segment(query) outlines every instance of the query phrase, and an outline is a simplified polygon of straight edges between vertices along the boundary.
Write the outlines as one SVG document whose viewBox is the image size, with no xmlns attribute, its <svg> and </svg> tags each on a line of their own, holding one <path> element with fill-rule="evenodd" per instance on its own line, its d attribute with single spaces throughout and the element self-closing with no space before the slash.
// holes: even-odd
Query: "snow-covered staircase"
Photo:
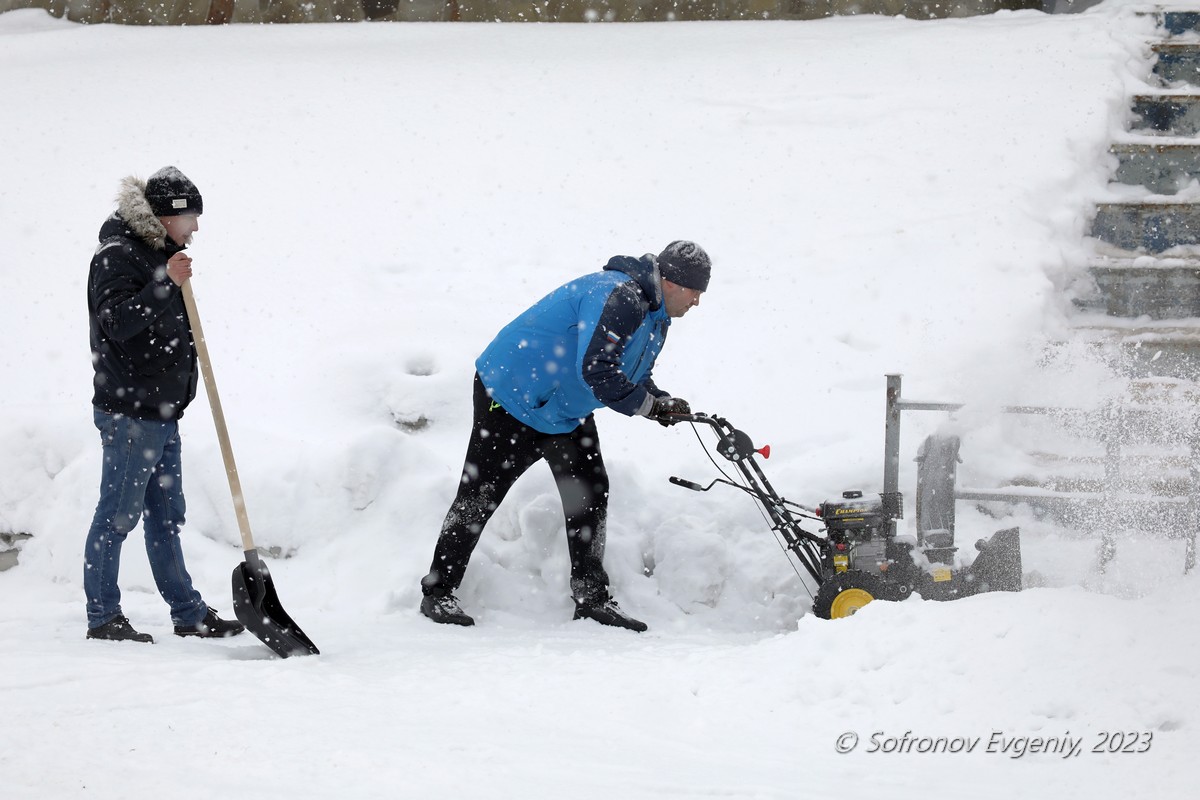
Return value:
<svg viewBox="0 0 1200 800">
<path fill-rule="evenodd" d="M 1082 339 L 1099 345 L 1122 372 L 1134 378 L 1158 377 L 1192 382 L 1200 379 L 1200 202 L 1194 202 L 1196 181 L 1200 178 L 1200 11 L 1167 10 L 1157 15 L 1164 40 L 1151 44 L 1152 78 L 1163 90 L 1133 95 L 1128 139 L 1110 146 L 1118 164 L 1112 179 L 1117 183 L 1144 187 L 1148 195 L 1135 201 L 1097 203 L 1090 230 L 1102 254 L 1087 268 L 1095 290 L 1075 300 L 1081 315 L 1077 328 Z"/>
<path fill-rule="evenodd" d="M 1112 554 L 1112 530 L 1155 530 L 1186 539 L 1185 571 L 1194 567 L 1196 529 L 1200 522 L 1200 431 L 1197 412 L 1200 407 L 1200 202 L 1196 201 L 1200 176 L 1200 11 L 1167 10 L 1156 13 L 1162 40 L 1150 44 L 1152 90 L 1131 96 L 1128 134 L 1109 148 L 1117 164 L 1111 180 L 1125 187 L 1116 196 L 1130 197 L 1129 187 L 1143 187 L 1134 200 L 1097 203 L 1089 231 L 1097 255 L 1087 267 L 1091 290 L 1075 298 L 1074 342 L 1062 345 L 1065 352 L 1091 351 L 1129 382 L 1126 396 L 1112 406 L 1110 430 L 1096 431 L 1108 450 L 1094 465 L 1074 458 L 1074 472 L 1057 469 L 1049 457 L 1044 474 L 1031 476 L 1032 483 L 1059 491 L 1090 492 L 1105 498 L 1101 568 Z M 1127 501 L 1113 502 L 1118 493 Z"/>
</svg>

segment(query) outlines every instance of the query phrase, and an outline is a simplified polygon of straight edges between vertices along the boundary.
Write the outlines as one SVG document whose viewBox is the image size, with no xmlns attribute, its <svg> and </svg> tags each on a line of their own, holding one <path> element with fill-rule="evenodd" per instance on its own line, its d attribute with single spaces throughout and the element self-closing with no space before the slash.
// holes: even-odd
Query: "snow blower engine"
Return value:
<svg viewBox="0 0 1200 800">
<path fill-rule="evenodd" d="M 673 476 L 670 482 L 695 491 L 707 491 L 719 482 L 741 490 L 755 498 L 769 520 L 772 532 L 800 576 L 797 562 L 817 584 L 812 611 L 821 618 L 834 619 L 849 616 L 873 599 L 900 600 L 915 592 L 927 599 L 949 600 L 989 591 L 1019 591 L 1021 587 L 1021 559 L 1019 529 L 1004 530 L 976 543 L 977 555 L 971 563 L 963 566 L 954 543 L 953 518 L 953 481 L 958 447 L 923 450 L 919 460 L 922 473 L 918 489 L 918 517 L 932 509 L 940 512 L 939 528 L 918 524 L 918 536 L 898 535 L 896 521 L 903 517 L 902 495 L 897 492 L 864 497 L 861 491 L 845 491 L 840 499 L 809 507 L 784 499 L 773 488 L 754 457 L 769 458 L 770 447 L 756 448 L 749 437 L 721 417 L 702 414 L 676 415 L 671 424 L 709 425 L 718 437 L 716 452 L 735 466 L 738 474 L 730 477 L 710 455 L 721 476 L 705 486 Z M 823 523 L 823 535 L 802 529 L 801 518 Z"/>
</svg>

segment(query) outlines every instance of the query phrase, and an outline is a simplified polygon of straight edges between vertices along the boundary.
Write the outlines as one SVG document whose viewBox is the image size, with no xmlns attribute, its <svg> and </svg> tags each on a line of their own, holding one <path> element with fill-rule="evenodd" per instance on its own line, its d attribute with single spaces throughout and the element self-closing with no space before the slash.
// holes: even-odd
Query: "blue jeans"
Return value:
<svg viewBox="0 0 1200 800">
<path fill-rule="evenodd" d="M 169 605 L 173 622 L 180 626 L 192 626 L 203 620 L 207 607 L 187 572 L 178 535 L 184 522 L 185 506 L 182 484 L 181 450 L 177 422 L 140 420 L 95 409 L 94 421 L 101 434 L 103 461 L 100 497 L 85 545 L 84 580 L 89 628 L 96 628 L 122 614 L 118 578 L 122 545 L 127 535 L 143 518 L 146 550 L 159 593 Z"/>
</svg>

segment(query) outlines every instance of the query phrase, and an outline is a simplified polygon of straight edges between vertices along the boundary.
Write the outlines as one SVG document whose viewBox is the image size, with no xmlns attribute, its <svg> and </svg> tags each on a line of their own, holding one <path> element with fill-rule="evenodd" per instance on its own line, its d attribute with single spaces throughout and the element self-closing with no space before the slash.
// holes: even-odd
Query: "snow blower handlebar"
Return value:
<svg viewBox="0 0 1200 800">
<path fill-rule="evenodd" d="M 754 489 L 727 479 L 720 478 L 712 480 L 706 487 L 695 482 L 674 476 L 668 479 L 671 483 L 696 492 L 706 492 L 712 489 L 716 484 L 723 484 L 758 497 L 758 493 Z M 815 509 L 800 504 L 780 497 L 778 502 L 791 507 L 806 517 L 816 520 L 822 519 L 815 514 Z"/>
<path fill-rule="evenodd" d="M 756 448 L 748 435 L 734 427 L 723 417 L 697 413 L 671 415 L 670 424 L 686 423 L 710 425 L 718 437 L 717 451 L 721 456 L 735 465 L 742 477 L 743 484 L 724 478 L 715 479 L 707 486 L 673 476 L 669 479 L 671 483 L 696 491 L 707 491 L 720 482 L 745 491 L 757 500 L 771 521 L 772 527 L 785 550 L 793 554 L 818 585 L 822 579 L 821 563 L 823 550 L 828 547 L 827 539 L 803 530 L 789 506 L 802 512 L 805 516 L 815 519 L 814 510 L 786 500 L 777 493 L 757 463 L 755 456 L 769 457 L 770 447 Z"/>
</svg>

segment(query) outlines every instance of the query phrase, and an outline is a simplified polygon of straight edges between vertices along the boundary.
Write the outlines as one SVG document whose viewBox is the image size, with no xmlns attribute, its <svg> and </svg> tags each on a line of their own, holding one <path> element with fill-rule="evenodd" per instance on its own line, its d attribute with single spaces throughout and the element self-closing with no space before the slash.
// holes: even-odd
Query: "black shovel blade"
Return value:
<svg viewBox="0 0 1200 800">
<path fill-rule="evenodd" d="M 232 577 L 233 606 L 237 619 L 252 633 L 281 657 L 286 658 L 290 656 L 319 654 L 319 650 L 296 624 L 282 607 L 268 569 L 255 550 L 246 552 L 247 560 L 234 569 Z"/>
</svg>

